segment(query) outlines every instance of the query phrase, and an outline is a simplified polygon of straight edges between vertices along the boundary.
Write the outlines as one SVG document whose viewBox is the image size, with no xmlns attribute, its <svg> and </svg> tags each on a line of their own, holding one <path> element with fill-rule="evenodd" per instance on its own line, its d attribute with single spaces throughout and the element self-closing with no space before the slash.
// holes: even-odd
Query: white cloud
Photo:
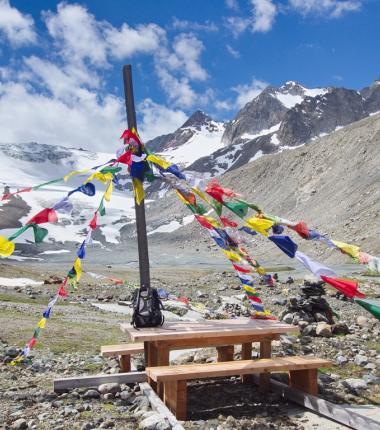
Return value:
<svg viewBox="0 0 380 430">
<path fill-rule="evenodd" d="M 139 115 L 143 118 L 139 126 L 139 133 L 145 142 L 155 137 L 173 132 L 183 124 L 187 119 L 187 115 L 181 110 L 176 110 L 170 109 L 165 106 L 156 103 L 149 99 L 144 99 L 138 106 Z"/>
<path fill-rule="evenodd" d="M 139 25 L 135 28 L 130 27 L 128 24 L 124 23 L 120 30 L 113 27 L 106 28 L 105 35 L 109 48 L 112 54 L 115 58 L 121 59 L 132 56 L 133 54 L 140 53 L 151 53 L 158 49 L 162 39 L 166 36 L 165 30 L 155 24 Z"/>
<path fill-rule="evenodd" d="M 239 5 L 237 0 L 225 0 L 225 3 L 227 7 L 233 10 L 237 10 L 239 9 Z"/>
<path fill-rule="evenodd" d="M 253 8 L 253 13 L 252 32 L 267 32 L 272 28 L 276 14 L 277 14 L 277 9 L 274 3 L 270 0 L 251 0 Z"/>
<path fill-rule="evenodd" d="M 1 141 L 6 142 L 26 142 L 35 141 L 42 143 L 68 146 L 73 147 L 81 147 L 97 151 L 109 152 L 118 147 L 117 140 L 124 125 L 124 113 L 121 100 L 109 95 L 100 100 L 95 94 L 73 106 L 51 96 L 35 93 L 29 86 L 19 83 L 9 82 L 0 85 L 0 119 Z"/>
<path fill-rule="evenodd" d="M 235 38 L 236 38 L 248 28 L 251 22 L 249 18 L 244 18 L 237 16 L 230 16 L 225 19 L 225 25 L 232 33 Z"/>
<path fill-rule="evenodd" d="M 309 15 L 314 14 L 323 16 L 327 16 L 331 18 L 338 18 L 342 16 L 345 12 L 355 11 L 359 10 L 362 4 L 362 0 L 289 0 L 289 5 L 296 11 L 304 15 Z"/>
<path fill-rule="evenodd" d="M 61 54 L 67 61 L 74 62 L 80 62 L 85 60 L 94 65 L 101 66 L 107 65 L 107 47 L 101 31 L 101 27 L 100 23 L 96 21 L 95 17 L 91 14 L 82 6 L 78 4 L 59 3 L 57 7 L 57 14 L 49 11 L 43 13 L 46 25 L 50 34 L 53 38 Z"/>
<path fill-rule="evenodd" d="M 231 55 L 233 57 L 237 59 L 238 58 L 240 58 L 240 54 L 239 51 L 235 50 L 233 47 L 228 44 L 226 44 L 226 48 L 227 50 Z"/>
<path fill-rule="evenodd" d="M 257 79 L 253 77 L 250 84 L 243 84 L 232 88 L 238 95 L 236 101 L 237 108 L 241 108 L 258 96 L 269 84 L 265 82 Z"/>
<path fill-rule="evenodd" d="M 31 16 L 22 14 L 19 10 L 11 6 L 8 0 L 0 0 L 0 33 L 3 33 L 11 44 L 16 47 L 36 43 L 37 39 L 37 35 L 34 29 L 34 22 Z"/>
<path fill-rule="evenodd" d="M 179 61 L 180 66 L 183 68 L 188 78 L 195 80 L 205 80 L 208 76 L 206 71 L 199 63 L 199 59 L 201 52 L 205 49 L 203 43 L 192 34 L 186 34 L 182 33 L 174 39 L 173 45 L 173 49 Z"/>
<path fill-rule="evenodd" d="M 201 23 L 185 20 L 181 20 L 175 17 L 173 17 L 171 28 L 174 30 L 187 31 L 198 31 L 213 32 L 217 32 L 218 28 L 215 23 L 211 22 L 212 21 L 207 20 L 203 23 Z"/>
</svg>

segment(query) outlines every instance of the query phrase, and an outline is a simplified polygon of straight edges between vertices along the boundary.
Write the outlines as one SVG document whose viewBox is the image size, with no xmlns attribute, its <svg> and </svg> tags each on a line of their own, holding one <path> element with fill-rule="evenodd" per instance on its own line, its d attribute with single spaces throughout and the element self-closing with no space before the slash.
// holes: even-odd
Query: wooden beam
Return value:
<svg viewBox="0 0 380 430">
<path fill-rule="evenodd" d="M 58 393 L 63 392 L 77 388 L 86 387 L 90 388 L 94 387 L 95 388 L 102 384 L 107 383 L 111 383 L 115 382 L 120 384 L 124 383 L 124 384 L 145 382 L 147 378 L 146 376 L 146 372 L 127 372 L 129 373 L 108 374 L 104 374 L 89 376 L 81 376 L 69 378 L 59 379 L 55 379 L 53 382 L 53 390 Z"/>
<path fill-rule="evenodd" d="M 167 419 L 171 426 L 172 430 L 184 430 L 184 427 L 178 422 L 176 418 L 154 391 L 152 387 L 146 382 L 139 383 L 140 389 L 150 402 L 152 409 L 156 410 L 160 415 Z"/>
<path fill-rule="evenodd" d="M 271 388 L 275 391 L 279 392 L 286 398 L 312 411 L 339 423 L 343 424 L 356 430 L 380 430 L 380 422 L 371 418 L 358 413 L 346 410 L 345 407 L 335 404 L 310 394 L 307 394 L 294 388 L 292 388 L 278 381 L 271 379 Z"/>
</svg>

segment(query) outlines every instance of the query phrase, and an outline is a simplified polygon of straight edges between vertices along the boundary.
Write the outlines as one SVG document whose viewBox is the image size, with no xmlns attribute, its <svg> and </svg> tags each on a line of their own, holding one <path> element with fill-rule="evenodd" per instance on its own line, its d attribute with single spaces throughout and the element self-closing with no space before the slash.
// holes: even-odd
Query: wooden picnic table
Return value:
<svg viewBox="0 0 380 430">
<path fill-rule="evenodd" d="M 281 334 L 292 333 L 298 333 L 298 327 L 272 320 L 255 320 L 247 318 L 240 318 L 231 320 L 211 320 L 199 322 L 167 322 L 161 327 L 136 329 L 130 324 L 121 324 L 121 330 L 129 335 L 134 342 L 144 342 L 145 359 L 147 367 L 165 366 L 169 365 L 169 355 L 171 350 L 178 350 L 192 348 L 216 347 L 218 361 L 233 361 L 234 345 L 241 344 L 242 348 L 241 356 L 243 360 L 252 358 L 252 343 L 260 342 L 260 358 L 270 358 L 272 351 L 272 340 L 278 340 Z M 260 379 L 260 387 L 264 390 L 268 388 L 269 382 L 269 375 L 261 374 Z M 153 387 L 157 389 L 158 393 L 162 395 L 162 386 L 155 387 L 154 381 L 149 381 Z M 242 381 L 249 381 L 250 375 L 245 375 Z"/>
</svg>

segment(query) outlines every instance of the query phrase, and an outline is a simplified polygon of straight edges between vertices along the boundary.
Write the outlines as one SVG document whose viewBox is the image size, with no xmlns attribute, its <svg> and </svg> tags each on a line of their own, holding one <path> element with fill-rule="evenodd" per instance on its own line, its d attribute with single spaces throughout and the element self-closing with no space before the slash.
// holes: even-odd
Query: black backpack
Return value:
<svg viewBox="0 0 380 430">
<path fill-rule="evenodd" d="M 132 300 L 133 312 L 131 324 L 136 328 L 153 327 L 162 326 L 164 322 L 164 317 L 161 311 L 164 309 L 156 289 L 151 287 L 147 288 L 139 288 L 134 291 Z"/>
</svg>

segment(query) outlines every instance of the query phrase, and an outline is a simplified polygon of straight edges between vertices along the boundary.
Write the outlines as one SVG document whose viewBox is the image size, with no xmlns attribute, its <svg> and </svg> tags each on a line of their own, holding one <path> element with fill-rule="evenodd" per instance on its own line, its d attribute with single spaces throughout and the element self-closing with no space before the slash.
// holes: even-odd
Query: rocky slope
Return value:
<svg viewBox="0 0 380 430">
<path fill-rule="evenodd" d="M 352 124 L 329 135 L 296 149 L 265 156 L 251 163 L 247 164 L 220 177 L 221 183 L 239 192 L 249 200 L 262 206 L 266 211 L 295 220 L 304 220 L 312 227 L 329 234 L 335 238 L 354 243 L 371 253 L 380 254 L 380 244 L 377 238 L 380 233 L 380 113 Z M 161 241 L 176 241 L 183 246 L 195 248 L 206 247 L 214 248 L 209 237 L 193 222 L 170 233 L 159 235 Z M 182 204 L 173 196 L 168 195 L 165 199 L 152 203 L 148 211 L 148 225 L 160 222 L 164 224 L 188 214 Z M 342 261 L 348 261 L 324 247 L 301 240 L 297 236 L 296 241 L 301 244 L 300 251 L 312 251 L 311 255 Z M 270 243 L 262 238 L 253 239 L 255 257 L 285 259 Z"/>
</svg>

